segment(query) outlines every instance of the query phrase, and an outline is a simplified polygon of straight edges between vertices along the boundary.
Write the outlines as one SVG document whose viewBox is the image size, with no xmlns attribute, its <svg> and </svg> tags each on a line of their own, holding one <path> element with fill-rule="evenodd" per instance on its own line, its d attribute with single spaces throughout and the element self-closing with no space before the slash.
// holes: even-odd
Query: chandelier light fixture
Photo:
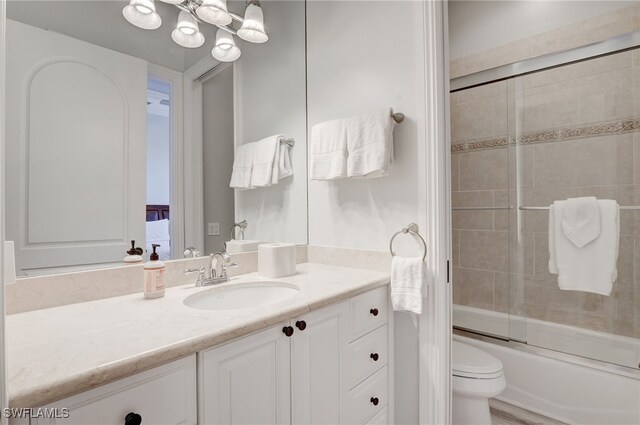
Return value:
<svg viewBox="0 0 640 425">
<path fill-rule="evenodd" d="M 188 48 L 196 48 L 202 46 L 206 40 L 199 28 L 199 23 L 207 23 L 218 27 L 215 44 L 211 52 L 214 58 L 222 62 L 231 62 L 240 58 L 241 52 L 234 39 L 234 34 L 246 41 L 254 43 L 264 43 L 269 39 L 265 31 L 263 12 L 258 0 L 247 0 L 244 18 L 228 11 L 226 0 L 161 0 L 162 2 L 174 5 L 180 10 L 176 26 L 172 33 L 172 39 L 181 46 Z M 123 15 L 128 22 L 142 29 L 153 30 L 161 26 L 162 20 L 156 11 L 154 0 L 130 0 L 130 4 L 124 7 Z M 240 28 L 236 30 L 233 26 L 233 21 L 240 23 Z"/>
</svg>

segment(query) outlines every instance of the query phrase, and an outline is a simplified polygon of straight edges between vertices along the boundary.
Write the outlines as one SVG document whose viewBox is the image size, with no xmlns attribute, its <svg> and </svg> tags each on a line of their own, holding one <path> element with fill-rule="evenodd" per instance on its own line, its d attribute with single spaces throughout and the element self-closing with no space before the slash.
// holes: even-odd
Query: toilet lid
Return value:
<svg viewBox="0 0 640 425">
<path fill-rule="evenodd" d="M 502 364 L 498 359 L 487 353 L 474 347 L 457 341 L 453 341 L 452 348 L 452 365 L 453 375 L 457 376 L 484 379 L 488 379 L 498 377 L 502 374 Z"/>
</svg>

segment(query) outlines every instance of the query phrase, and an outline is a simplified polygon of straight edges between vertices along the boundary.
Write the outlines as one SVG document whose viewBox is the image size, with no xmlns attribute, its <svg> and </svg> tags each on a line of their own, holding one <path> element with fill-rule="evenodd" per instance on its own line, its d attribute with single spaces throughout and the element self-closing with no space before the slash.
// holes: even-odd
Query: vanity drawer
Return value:
<svg viewBox="0 0 640 425">
<path fill-rule="evenodd" d="M 387 367 L 385 366 L 369 378 L 353 389 L 349 392 L 350 402 L 350 424 L 354 425 L 365 424 L 370 420 L 387 405 L 388 399 L 387 395 L 388 389 Z"/>
<path fill-rule="evenodd" d="M 385 325 L 349 344 L 349 388 L 353 387 L 369 376 L 374 372 L 387 364 L 387 354 L 388 326 Z"/>
<path fill-rule="evenodd" d="M 55 419 L 31 418 L 31 424 L 108 425 L 124 425 L 127 414 L 131 412 L 139 414 L 142 418 L 142 424 L 196 425 L 196 362 L 195 355 L 159 367 L 94 389 L 54 403 L 45 407 L 58 409 L 69 408 L 69 418 Z"/>
<path fill-rule="evenodd" d="M 387 322 L 387 312 L 388 308 L 387 293 L 387 287 L 385 286 L 360 295 L 350 299 L 350 309 L 352 333 L 352 340 L 356 339 L 365 334 L 379 327 Z"/>
<path fill-rule="evenodd" d="M 377 415 L 368 422 L 367 421 L 367 425 L 387 425 L 388 423 L 388 408 L 386 407 L 380 411 Z"/>
</svg>

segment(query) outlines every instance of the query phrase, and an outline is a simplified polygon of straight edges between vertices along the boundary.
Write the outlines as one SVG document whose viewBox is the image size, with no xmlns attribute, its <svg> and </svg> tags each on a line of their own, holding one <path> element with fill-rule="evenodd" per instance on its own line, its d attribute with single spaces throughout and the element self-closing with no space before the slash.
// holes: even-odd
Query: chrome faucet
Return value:
<svg viewBox="0 0 640 425">
<path fill-rule="evenodd" d="M 224 251 L 220 251 L 210 255 L 210 267 L 208 276 L 205 276 L 205 272 L 204 268 L 200 268 L 198 278 L 196 282 L 196 287 L 215 285 L 230 281 L 227 272 L 228 268 L 237 266 L 237 263 L 231 263 L 231 257 Z"/>
<path fill-rule="evenodd" d="M 236 234 L 235 229 L 239 227 L 240 231 L 241 240 L 244 240 L 244 232 L 248 225 L 247 221 L 243 219 L 243 221 L 234 224 L 231 228 L 230 236 L 230 240 L 235 240 L 236 238 Z"/>
</svg>

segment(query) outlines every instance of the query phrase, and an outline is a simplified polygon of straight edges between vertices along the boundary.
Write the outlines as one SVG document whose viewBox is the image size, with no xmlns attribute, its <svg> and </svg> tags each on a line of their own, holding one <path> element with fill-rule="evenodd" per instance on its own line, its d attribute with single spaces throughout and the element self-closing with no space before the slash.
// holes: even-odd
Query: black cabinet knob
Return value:
<svg viewBox="0 0 640 425">
<path fill-rule="evenodd" d="M 295 325 L 300 331 L 304 331 L 306 328 L 306 322 L 302 320 L 303 321 L 296 321 Z"/>
<path fill-rule="evenodd" d="M 374 315 L 372 316 L 377 316 L 378 314 L 379 313 L 377 308 L 373 308 L 371 309 L 370 310 L 370 314 Z"/>
<path fill-rule="evenodd" d="M 379 403 L 379 399 L 376 397 L 372 397 L 371 396 L 370 401 L 374 406 L 377 406 Z"/>
<path fill-rule="evenodd" d="M 289 326 L 285 326 L 284 328 L 283 326 L 283 332 L 287 337 L 291 337 L 293 335 L 294 331 L 293 327 Z"/>
<path fill-rule="evenodd" d="M 379 357 L 378 353 L 372 353 L 371 355 L 370 353 L 370 358 L 374 360 L 372 361 L 378 361 Z"/>
<path fill-rule="evenodd" d="M 142 416 L 136 413 L 132 412 L 131 412 L 126 415 L 125 420 L 125 425 L 141 425 L 142 421 Z"/>
</svg>

